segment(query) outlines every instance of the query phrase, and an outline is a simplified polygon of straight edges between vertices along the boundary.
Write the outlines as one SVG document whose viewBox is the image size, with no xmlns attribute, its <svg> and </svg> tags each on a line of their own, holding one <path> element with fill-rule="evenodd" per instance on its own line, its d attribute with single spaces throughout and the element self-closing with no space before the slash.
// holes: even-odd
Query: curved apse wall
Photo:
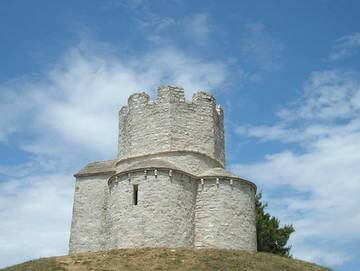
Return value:
<svg viewBox="0 0 360 271">
<path fill-rule="evenodd" d="M 110 231 L 112 248 L 156 247 L 192 247 L 194 235 L 194 212 L 197 188 L 197 183 L 189 177 L 185 175 L 177 173 L 173 173 L 171 178 L 169 175 L 169 170 L 157 170 L 157 176 L 155 176 L 155 170 L 148 170 L 146 178 L 143 171 L 138 171 L 131 173 L 130 182 L 127 175 L 123 175 L 119 177 L 117 182 L 110 185 L 109 207 Z M 135 205 L 134 198 L 134 187 L 137 187 L 137 205 Z"/>
<path fill-rule="evenodd" d="M 195 216 L 195 233 L 194 248 L 212 247 L 228 249 L 237 249 L 251 251 L 255 252 L 257 248 L 256 233 L 255 193 L 255 189 L 250 185 L 241 181 L 234 181 L 231 186 L 228 180 L 220 181 L 218 185 L 215 179 L 210 180 L 205 180 L 204 185 L 199 185 L 197 197 Z"/>
</svg>

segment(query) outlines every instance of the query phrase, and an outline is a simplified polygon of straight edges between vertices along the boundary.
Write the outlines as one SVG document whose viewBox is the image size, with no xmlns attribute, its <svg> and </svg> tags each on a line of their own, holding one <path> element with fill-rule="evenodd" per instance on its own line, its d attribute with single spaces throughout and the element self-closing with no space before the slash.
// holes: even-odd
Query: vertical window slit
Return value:
<svg viewBox="0 0 360 271">
<path fill-rule="evenodd" d="M 133 204 L 136 205 L 138 204 L 138 185 L 133 185 Z"/>
</svg>

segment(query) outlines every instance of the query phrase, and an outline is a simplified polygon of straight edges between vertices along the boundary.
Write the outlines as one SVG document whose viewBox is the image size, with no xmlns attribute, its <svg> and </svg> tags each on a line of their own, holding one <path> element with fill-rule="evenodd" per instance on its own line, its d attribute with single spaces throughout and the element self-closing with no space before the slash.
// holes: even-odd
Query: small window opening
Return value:
<svg viewBox="0 0 360 271">
<path fill-rule="evenodd" d="M 133 185 L 133 204 L 136 205 L 138 204 L 138 185 Z"/>
</svg>

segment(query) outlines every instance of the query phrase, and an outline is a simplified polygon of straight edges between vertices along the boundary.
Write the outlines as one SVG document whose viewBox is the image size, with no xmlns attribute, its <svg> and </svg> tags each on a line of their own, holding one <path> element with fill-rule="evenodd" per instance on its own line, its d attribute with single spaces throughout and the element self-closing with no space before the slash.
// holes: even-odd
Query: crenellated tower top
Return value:
<svg viewBox="0 0 360 271">
<path fill-rule="evenodd" d="M 224 133 L 223 112 L 220 106 L 217 106 L 215 99 L 212 95 L 204 91 L 200 91 L 194 94 L 191 101 L 187 101 L 182 88 L 171 86 L 158 87 L 157 97 L 154 101 L 150 101 L 149 95 L 144 92 L 134 94 L 129 97 L 127 106 L 122 107 L 119 113 L 119 130 L 118 161 L 134 157 L 163 153 L 184 151 L 189 152 L 199 153 L 217 161 L 220 165 L 225 166 L 224 138 Z"/>
</svg>

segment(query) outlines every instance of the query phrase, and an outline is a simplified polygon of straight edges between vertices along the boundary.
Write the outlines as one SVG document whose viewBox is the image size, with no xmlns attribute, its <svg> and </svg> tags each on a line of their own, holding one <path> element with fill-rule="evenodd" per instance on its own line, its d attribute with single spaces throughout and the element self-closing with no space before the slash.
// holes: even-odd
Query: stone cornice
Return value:
<svg viewBox="0 0 360 271">
<path fill-rule="evenodd" d="M 119 172 L 114 174 L 108 179 L 108 185 L 111 186 L 113 182 L 120 178 L 124 176 L 128 176 L 127 180 L 131 179 L 131 173 L 138 172 L 142 172 L 147 178 L 147 171 L 164 171 L 168 172 L 170 179 L 174 173 L 176 173 L 184 175 L 190 178 L 195 181 L 201 182 L 202 185 L 205 181 L 214 180 L 219 182 L 222 181 L 229 181 L 230 185 L 234 181 L 238 181 L 246 184 L 252 187 L 256 194 L 257 187 L 254 183 L 245 179 L 238 177 L 232 176 L 234 177 L 224 176 L 200 176 L 194 175 L 178 169 L 176 169 L 165 167 L 145 167 L 141 168 L 135 169 Z"/>
</svg>

